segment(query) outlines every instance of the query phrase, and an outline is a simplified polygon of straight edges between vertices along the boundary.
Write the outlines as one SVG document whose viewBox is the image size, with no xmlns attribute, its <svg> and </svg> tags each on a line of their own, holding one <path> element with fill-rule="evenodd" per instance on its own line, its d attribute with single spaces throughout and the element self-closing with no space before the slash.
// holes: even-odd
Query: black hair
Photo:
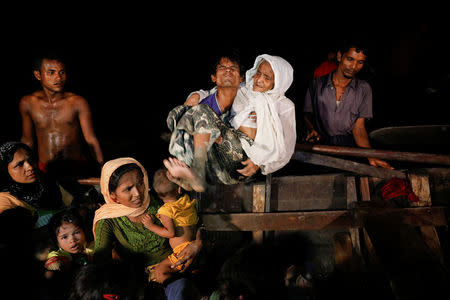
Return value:
<svg viewBox="0 0 450 300">
<path fill-rule="evenodd" d="M 143 176 L 143 173 L 141 169 L 137 164 L 133 163 L 129 163 L 123 165 L 118 168 L 112 173 L 108 184 L 108 188 L 110 193 L 115 191 L 117 188 L 121 177 L 125 174 L 129 172 L 137 169 L 141 176 Z"/>
<path fill-rule="evenodd" d="M 88 299 L 91 300 L 112 299 L 113 295 L 121 298 L 119 299 L 128 299 L 127 290 L 126 286 L 129 280 L 128 275 L 130 272 L 127 271 L 126 266 L 119 262 L 108 262 L 110 263 L 100 264 L 99 263 L 86 265 L 80 268 L 74 279 L 74 282 L 71 289 L 69 299 L 74 300 Z M 111 295 L 108 297 L 105 295 Z"/>
<path fill-rule="evenodd" d="M 365 57 L 369 57 L 369 49 L 367 43 L 364 42 L 359 40 L 346 40 L 348 41 L 343 41 L 339 46 L 339 50 L 341 54 L 342 55 L 347 52 L 350 48 L 355 48 L 356 50 L 356 52 L 360 53 L 361 52 L 367 56 Z"/>
<path fill-rule="evenodd" d="M 86 233 L 86 229 L 82 218 L 75 207 L 69 207 L 52 216 L 48 224 L 48 229 L 51 241 L 55 245 L 53 245 L 57 250 L 58 246 L 57 236 L 60 228 L 63 223 L 70 223 L 81 228 Z"/>
<path fill-rule="evenodd" d="M 153 188 L 158 195 L 159 197 L 163 197 L 171 195 L 177 196 L 178 194 L 177 192 L 179 187 L 178 185 L 168 179 L 167 174 L 166 176 L 167 169 L 163 168 L 157 170 L 154 174 L 153 179 Z"/>
<path fill-rule="evenodd" d="M 0 146 L 0 182 L 2 185 L 8 182 L 10 178 L 8 171 L 8 165 L 14 158 L 15 153 L 20 149 L 24 149 L 29 156 L 29 162 L 36 168 L 36 160 L 34 156 L 31 148 L 27 145 L 21 142 L 14 141 L 6 142 Z"/>
<path fill-rule="evenodd" d="M 42 54 L 33 61 L 33 71 L 40 71 L 42 66 L 43 60 L 47 59 L 48 60 L 55 60 L 61 63 L 65 64 L 66 59 L 63 56 L 63 55 L 55 51 L 50 51 Z"/>
<path fill-rule="evenodd" d="M 216 73 L 217 67 L 220 63 L 223 58 L 227 58 L 232 62 L 238 65 L 240 74 L 242 77 L 244 68 L 241 60 L 239 51 L 236 49 L 232 49 L 230 50 L 226 50 L 220 54 L 215 57 L 214 63 L 212 66 L 211 74 L 215 75 Z"/>
<path fill-rule="evenodd" d="M 32 153 L 32 149 L 27 145 L 21 142 L 11 141 L 7 142 L 6 142 L 0 146 L 0 163 L 2 167 L 6 166 L 13 160 L 14 156 L 14 154 L 20 149 L 24 149 L 31 157 Z"/>
</svg>

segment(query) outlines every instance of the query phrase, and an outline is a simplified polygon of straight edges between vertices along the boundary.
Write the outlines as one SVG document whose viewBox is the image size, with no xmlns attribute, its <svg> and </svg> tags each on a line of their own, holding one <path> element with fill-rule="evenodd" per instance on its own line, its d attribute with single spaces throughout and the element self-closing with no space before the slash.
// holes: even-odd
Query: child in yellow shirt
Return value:
<svg viewBox="0 0 450 300">
<path fill-rule="evenodd" d="M 159 264 L 167 265 L 167 272 L 173 272 L 171 266 L 184 256 L 178 257 L 185 247 L 190 244 L 195 240 L 196 232 L 196 225 L 199 219 L 197 214 L 195 205 L 196 199 L 191 200 L 188 194 L 182 192 L 182 188 L 167 178 L 167 169 L 158 169 L 153 176 L 153 187 L 159 198 L 163 199 L 164 203 L 159 209 L 156 215 L 161 222 L 162 226 L 157 225 L 149 214 L 145 214 L 142 219 L 142 222 L 146 228 L 158 235 L 169 239 L 173 252 L 170 256 Z M 181 270 L 185 267 L 181 264 L 176 267 L 177 270 Z M 152 275 L 150 269 L 150 280 L 152 280 Z"/>
</svg>

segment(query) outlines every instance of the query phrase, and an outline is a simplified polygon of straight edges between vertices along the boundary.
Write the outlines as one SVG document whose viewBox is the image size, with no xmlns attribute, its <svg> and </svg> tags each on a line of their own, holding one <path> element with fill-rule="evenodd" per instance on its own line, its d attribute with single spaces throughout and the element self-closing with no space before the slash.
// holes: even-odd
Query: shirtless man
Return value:
<svg viewBox="0 0 450 300">
<path fill-rule="evenodd" d="M 93 128 L 91 113 L 88 103 L 84 98 L 73 93 L 64 91 L 66 76 L 65 65 L 60 59 L 51 57 L 43 57 L 35 67 L 34 76 L 41 83 L 42 89 L 24 97 L 20 101 L 19 107 L 22 119 L 22 136 L 21 141 L 30 146 L 34 147 L 34 132 L 37 140 L 37 148 L 40 170 L 46 172 L 50 162 L 60 161 L 73 162 L 72 166 L 79 170 L 88 163 L 83 153 L 82 140 L 81 134 L 91 150 L 96 161 L 101 165 L 103 164 L 103 154 Z M 66 170 L 70 172 L 74 170 Z"/>
</svg>

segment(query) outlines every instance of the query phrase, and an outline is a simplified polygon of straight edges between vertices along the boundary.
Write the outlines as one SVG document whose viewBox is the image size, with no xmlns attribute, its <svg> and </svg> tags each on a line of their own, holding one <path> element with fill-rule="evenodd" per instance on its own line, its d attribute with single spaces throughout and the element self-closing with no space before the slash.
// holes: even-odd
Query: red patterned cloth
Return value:
<svg viewBox="0 0 450 300">
<path fill-rule="evenodd" d="M 420 199 L 413 193 L 411 183 L 405 179 L 393 178 L 388 180 L 385 185 L 381 189 L 381 195 L 384 200 L 389 200 L 401 197 L 406 197 L 411 202 L 416 202 Z"/>
</svg>

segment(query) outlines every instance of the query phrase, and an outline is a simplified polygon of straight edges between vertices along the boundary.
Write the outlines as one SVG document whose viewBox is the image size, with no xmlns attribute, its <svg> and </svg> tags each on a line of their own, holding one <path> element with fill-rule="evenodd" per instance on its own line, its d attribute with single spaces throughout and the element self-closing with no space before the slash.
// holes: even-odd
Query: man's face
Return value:
<svg viewBox="0 0 450 300">
<path fill-rule="evenodd" d="M 53 92 L 62 92 L 66 81 L 66 76 L 65 67 L 63 63 L 56 60 L 43 59 L 40 71 L 34 71 L 35 77 L 40 81 L 43 88 L 49 90 Z"/>
<path fill-rule="evenodd" d="M 265 92 L 270 90 L 274 88 L 274 73 L 269 62 L 265 61 L 264 61 L 259 65 L 258 69 L 253 78 L 254 82 L 253 83 L 253 90 L 259 92 Z"/>
<path fill-rule="evenodd" d="M 228 58 L 222 58 L 216 68 L 216 74 L 211 76 L 212 81 L 215 82 L 218 87 L 238 87 L 241 82 L 242 82 L 242 78 L 240 74 L 240 68 L 238 64 L 229 60 Z"/>
<path fill-rule="evenodd" d="M 353 78 L 363 67 L 366 59 L 366 55 L 362 51 L 357 53 L 355 48 L 351 48 L 342 55 L 339 51 L 337 57 L 339 64 L 339 69 L 343 74 L 347 78 Z"/>
</svg>

